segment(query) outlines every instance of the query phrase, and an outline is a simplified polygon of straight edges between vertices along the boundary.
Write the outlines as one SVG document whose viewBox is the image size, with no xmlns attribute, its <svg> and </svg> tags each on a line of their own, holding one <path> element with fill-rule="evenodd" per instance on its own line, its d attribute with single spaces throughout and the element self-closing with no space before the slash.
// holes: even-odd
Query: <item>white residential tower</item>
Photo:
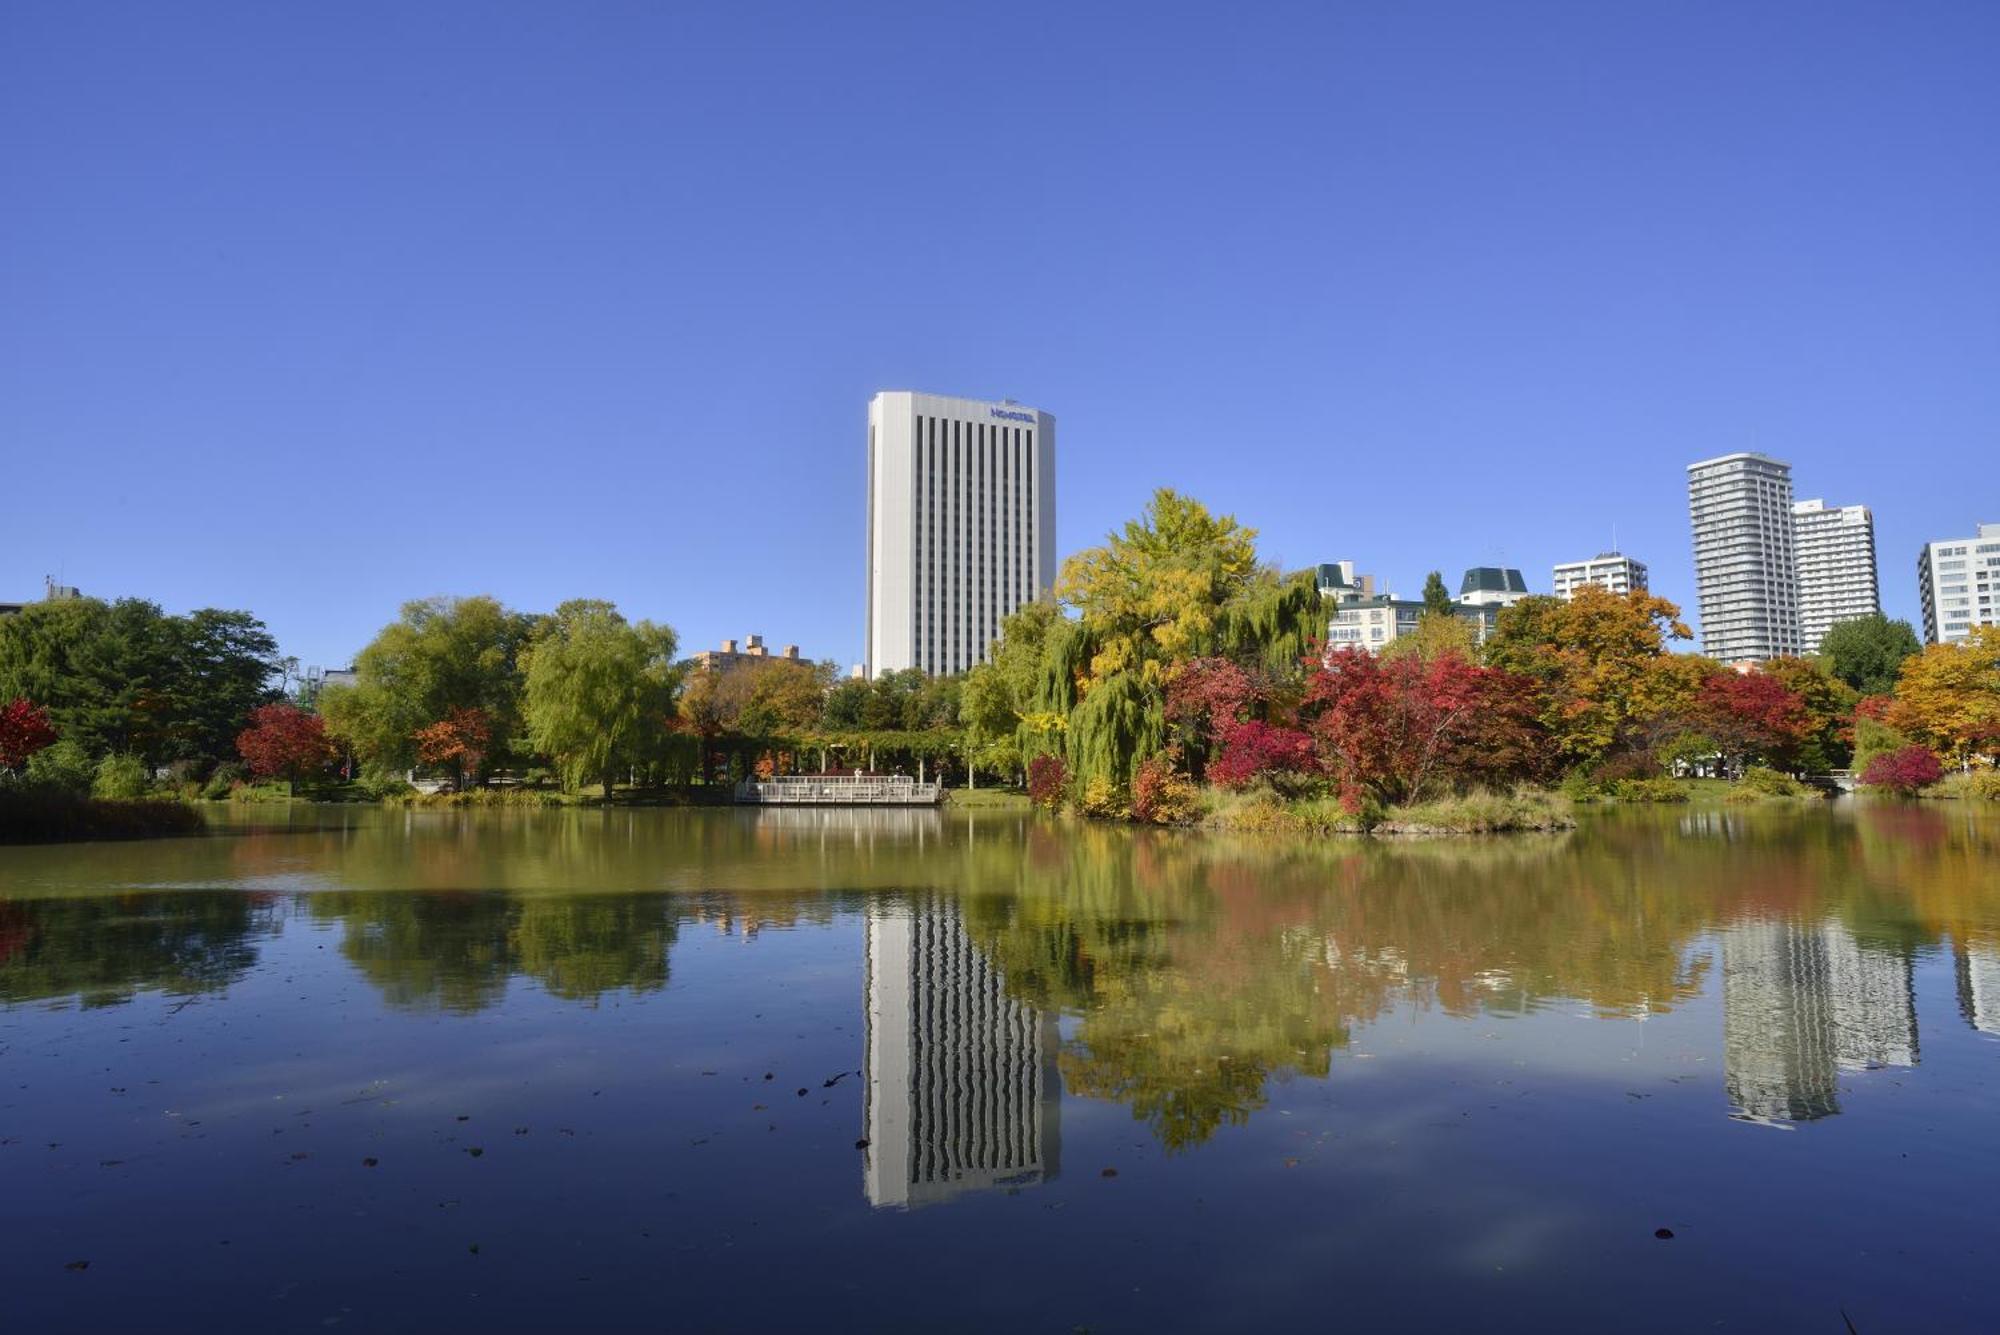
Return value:
<svg viewBox="0 0 2000 1335">
<path fill-rule="evenodd" d="M 1880 613 L 1880 608 L 1872 514 L 1866 506 L 1828 507 L 1821 499 L 1796 502 L 1792 508 L 1795 563 L 1802 648 L 1808 652 L 1816 651 L 1828 628 L 1837 623 Z"/>
<path fill-rule="evenodd" d="M 1756 453 L 1740 452 L 1688 465 L 1690 508 L 1703 652 L 1728 664 L 1752 663 L 1802 652 L 1794 552 L 1790 465 Z"/>
</svg>

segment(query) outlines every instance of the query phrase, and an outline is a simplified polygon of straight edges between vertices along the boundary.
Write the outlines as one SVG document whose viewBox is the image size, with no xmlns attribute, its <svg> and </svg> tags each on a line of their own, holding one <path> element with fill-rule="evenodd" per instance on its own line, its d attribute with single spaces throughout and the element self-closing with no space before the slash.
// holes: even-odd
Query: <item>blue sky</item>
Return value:
<svg viewBox="0 0 2000 1335">
<path fill-rule="evenodd" d="M 0 597 L 35 596 L 46 572 L 100 595 L 254 609 L 303 661 L 340 665 L 409 597 L 487 591 L 528 610 L 587 595 L 675 626 L 690 650 L 751 631 L 848 664 L 861 655 L 864 404 L 881 387 L 1021 399 L 1058 415 L 1059 551 L 1085 546 L 1171 484 L 1260 528 L 1264 553 L 1292 565 L 1350 557 L 1412 594 L 1428 568 L 1515 564 L 1542 590 L 1552 564 L 1621 543 L 1693 615 L 1683 467 L 1694 459 L 1747 447 L 1792 461 L 1799 495 L 1874 507 L 1887 610 L 1914 618 L 1917 546 L 2000 518 L 2000 7 L 1989 3 L 1077 5 L 144 4 L 19 0 L 0 11 Z"/>
</svg>

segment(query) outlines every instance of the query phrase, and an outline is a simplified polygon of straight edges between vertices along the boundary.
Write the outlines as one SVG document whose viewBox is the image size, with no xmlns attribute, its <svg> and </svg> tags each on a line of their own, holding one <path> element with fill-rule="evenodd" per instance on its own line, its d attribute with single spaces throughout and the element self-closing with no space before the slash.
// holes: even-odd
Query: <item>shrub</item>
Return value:
<svg viewBox="0 0 2000 1335">
<path fill-rule="evenodd" d="M 414 787 L 397 775 L 372 775 L 357 781 L 355 786 L 365 800 L 382 801 L 394 801 L 406 799 L 416 794 Z"/>
<path fill-rule="evenodd" d="M 1042 755 L 1033 759 L 1028 765 L 1028 795 L 1033 804 L 1052 810 L 1059 808 L 1063 802 L 1068 778 L 1066 766 L 1061 758 L 1053 755 Z"/>
<path fill-rule="evenodd" d="M 226 800 L 230 795 L 232 788 L 241 783 L 247 782 L 250 776 L 247 766 L 238 761 L 228 761 L 217 765 L 201 788 L 201 798 L 213 801 Z"/>
<path fill-rule="evenodd" d="M 1686 789 L 1671 778 L 1660 776 L 1648 778 L 1630 778 L 1613 781 L 1608 787 L 1608 795 L 1618 802 L 1645 803 L 1681 803 L 1689 800 Z"/>
<path fill-rule="evenodd" d="M 1763 798 L 1808 797 L 1817 795 L 1813 789 L 1787 774 L 1762 766 L 1752 766 L 1746 769 L 1728 799 L 1734 801 L 1752 801 Z"/>
<path fill-rule="evenodd" d="M 1131 813 L 1130 808 L 1117 786 L 1108 778 L 1099 776 L 1093 778 L 1087 783 L 1078 799 L 1078 809 L 1085 816 L 1102 819 L 1127 819 Z"/>
<path fill-rule="evenodd" d="M 1979 770 L 1950 775 L 1927 792 L 1926 796 L 1963 800 L 2000 802 L 2000 773 L 1993 770 Z"/>
<path fill-rule="evenodd" d="M 1167 756 L 1156 755 L 1142 762 L 1134 778 L 1132 788 L 1132 812 L 1138 820 L 1167 825 L 1182 825 L 1192 823 L 1200 813 L 1199 791 L 1187 777 L 1176 772 Z"/>
<path fill-rule="evenodd" d="M 80 796 L 88 794 L 92 785 L 94 770 L 88 755 L 78 743 L 70 739 L 62 739 L 42 750 L 29 759 L 25 772 L 28 785 L 37 789 Z"/>
<path fill-rule="evenodd" d="M 112 754 L 104 757 L 97 764 L 91 786 L 91 796 L 108 800 L 135 800 L 146 795 L 149 777 L 145 767 L 138 757 L 127 754 Z"/>
<path fill-rule="evenodd" d="M 1908 745 L 1895 750 L 1875 755 L 1858 780 L 1864 786 L 1886 790 L 1902 796 L 1911 796 L 1943 779 L 1943 767 L 1935 754 L 1922 745 Z"/>
</svg>

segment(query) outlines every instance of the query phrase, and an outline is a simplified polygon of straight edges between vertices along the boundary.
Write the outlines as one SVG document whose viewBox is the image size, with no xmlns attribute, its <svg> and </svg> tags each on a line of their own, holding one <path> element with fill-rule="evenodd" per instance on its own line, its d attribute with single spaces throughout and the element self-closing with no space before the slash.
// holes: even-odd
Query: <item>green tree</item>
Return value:
<svg viewBox="0 0 2000 1335">
<path fill-rule="evenodd" d="M 398 621 L 384 628 L 356 658 L 357 685 L 325 688 L 318 701 L 330 731 L 377 773 L 404 769 L 415 763 L 418 731 L 446 719 L 452 710 L 479 709 L 490 721 L 496 760 L 518 732 L 524 679 L 521 657 L 539 619 L 509 610 L 489 596 L 459 598 L 441 597 L 404 604 Z"/>
<path fill-rule="evenodd" d="M 573 789 L 589 778 L 600 778 L 609 801 L 619 768 L 641 762 L 650 736 L 669 728 L 681 674 L 673 661 L 677 640 L 672 629 L 647 622 L 628 623 L 611 603 L 594 600 L 571 600 L 560 605 L 534 638 L 526 654 L 525 721 L 534 747 L 556 761 L 566 787 Z"/>
<path fill-rule="evenodd" d="M 1428 573 L 1423 587 L 1422 598 L 1426 615 L 1453 615 L 1454 601 L 1444 581 L 1440 571 L 1434 570 Z"/>
<path fill-rule="evenodd" d="M 58 730 L 90 754 L 131 753 L 149 767 L 179 760 L 214 760 L 232 755 L 234 738 L 252 708 L 270 698 L 277 646 L 262 624 L 248 613 L 203 609 L 184 617 L 170 616 L 147 600 L 74 598 L 35 604 L 0 622 L 0 698 L 27 697 L 44 707 Z"/>
<path fill-rule="evenodd" d="M 1878 613 L 1835 624 L 1823 635 L 1816 654 L 1832 676 L 1863 695 L 1887 694 L 1894 690 L 1902 663 L 1922 650 L 1917 635 L 1907 620 L 1892 620 Z"/>
</svg>

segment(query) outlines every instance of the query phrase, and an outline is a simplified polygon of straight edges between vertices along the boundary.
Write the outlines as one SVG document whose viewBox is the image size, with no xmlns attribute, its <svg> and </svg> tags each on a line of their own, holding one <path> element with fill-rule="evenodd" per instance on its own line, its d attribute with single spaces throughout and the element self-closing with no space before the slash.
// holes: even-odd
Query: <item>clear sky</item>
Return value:
<svg viewBox="0 0 2000 1335">
<path fill-rule="evenodd" d="M 1350 557 L 1412 595 L 1429 568 L 1508 563 L 1546 590 L 1551 563 L 1619 545 L 1652 566 L 1656 590 L 1693 606 L 1683 467 L 1697 457 L 1754 448 L 1793 462 L 1798 495 L 1875 508 L 1886 609 L 1914 619 L 1916 548 L 2000 514 L 2000 3 L 1774 3 L 948 5 L 573 3 L 123 4 L 10 0 L 0 30 L 0 598 L 38 596 L 45 572 L 99 595 L 253 609 L 304 662 L 341 666 L 408 597 L 487 591 L 524 610 L 591 595 L 677 627 L 688 650 L 753 631 L 850 664 L 862 652 L 865 401 L 882 387 L 1020 399 L 1058 416 L 1059 551 L 1091 543 L 1168 483 L 1260 528 L 1264 553 L 1292 565 Z"/>
</svg>

